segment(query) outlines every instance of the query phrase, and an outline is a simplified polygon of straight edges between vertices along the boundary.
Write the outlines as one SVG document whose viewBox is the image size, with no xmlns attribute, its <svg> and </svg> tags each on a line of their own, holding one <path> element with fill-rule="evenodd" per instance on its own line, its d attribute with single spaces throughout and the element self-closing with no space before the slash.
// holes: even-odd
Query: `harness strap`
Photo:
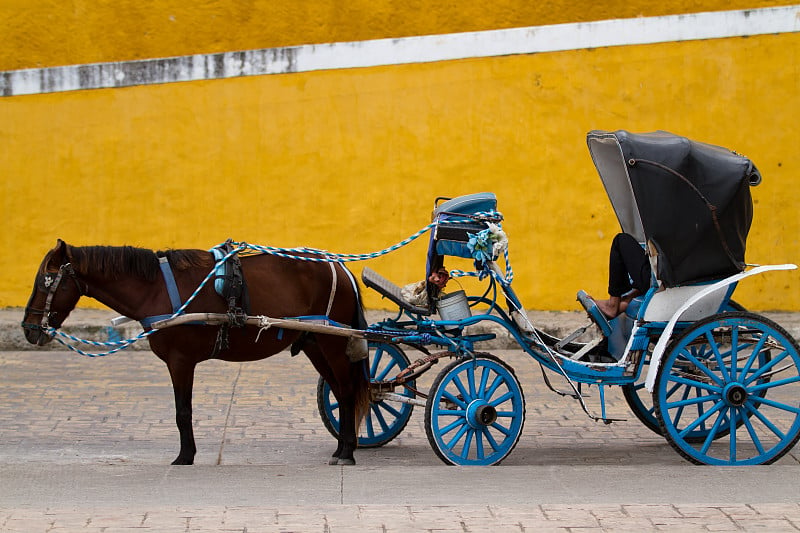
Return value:
<svg viewBox="0 0 800 533">
<path fill-rule="evenodd" d="M 176 281 L 173 272 L 166 256 L 159 257 L 159 266 L 165 281 L 168 294 L 173 310 L 172 314 L 151 316 L 146 317 L 139 321 L 145 331 L 151 331 L 153 323 L 170 318 L 179 310 L 182 304 Z"/>
<path fill-rule="evenodd" d="M 181 307 L 181 299 L 171 267 L 166 256 L 159 257 L 159 265 L 166 283 L 168 293 L 174 313 Z"/>
<path fill-rule="evenodd" d="M 337 284 L 337 274 L 335 268 L 335 263 L 332 262 L 327 264 L 329 264 L 332 275 L 332 285 L 329 297 L 329 299 L 325 315 L 330 317 L 330 315 L 336 292 Z"/>
</svg>

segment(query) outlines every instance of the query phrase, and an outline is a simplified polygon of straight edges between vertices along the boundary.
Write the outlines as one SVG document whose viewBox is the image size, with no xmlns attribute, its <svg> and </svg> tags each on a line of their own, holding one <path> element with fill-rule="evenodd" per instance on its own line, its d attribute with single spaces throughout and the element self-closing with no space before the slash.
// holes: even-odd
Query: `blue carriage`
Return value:
<svg viewBox="0 0 800 533">
<path fill-rule="evenodd" d="M 398 306 L 397 316 L 371 325 L 366 332 L 371 348 L 369 364 L 373 402 L 358 439 L 361 447 L 383 446 L 403 431 L 416 405 L 425 409 L 425 430 L 433 450 L 444 463 L 458 465 L 495 465 L 511 454 L 523 431 L 526 402 L 519 382 L 510 365 L 480 348 L 495 336 L 491 333 L 469 333 L 466 327 L 489 322 L 505 330 L 525 352 L 548 372 L 562 377 L 571 386 L 567 394 L 579 401 L 587 415 L 599 421 L 612 422 L 605 410 L 605 387 L 620 386 L 632 411 L 647 427 L 664 436 L 678 453 L 697 464 L 736 465 L 773 463 L 790 450 L 800 437 L 800 348 L 787 332 L 768 318 L 746 311 L 731 298 L 739 281 L 768 271 L 794 269 L 795 265 L 749 266 L 744 259 L 746 240 L 752 218 L 751 190 L 762 178 L 750 160 L 726 149 L 697 142 L 664 132 L 641 134 L 595 131 L 588 133 L 587 145 L 623 232 L 631 235 L 647 249 L 652 267 L 651 290 L 632 301 L 623 314 L 609 321 L 584 293 L 577 296 L 592 322 L 559 340 L 532 325 L 512 287 L 511 267 L 500 268 L 508 247 L 494 193 L 483 193 L 435 201 L 425 280 L 415 287 L 400 287 L 366 267 L 361 280 Z M 480 296 L 467 295 L 462 291 L 444 293 L 436 276 L 465 275 L 461 272 L 442 272 L 446 256 L 472 259 L 486 287 Z M 318 403 L 323 422 L 331 433 L 338 434 L 338 408 L 324 380 L 319 380 Z M 441 359 L 447 360 L 427 393 L 418 391 L 415 380 Z M 600 415 L 594 415 L 586 404 L 581 385 L 594 385 L 599 389 Z M 403 348 L 419 349 L 424 356 L 412 362 Z"/>
</svg>

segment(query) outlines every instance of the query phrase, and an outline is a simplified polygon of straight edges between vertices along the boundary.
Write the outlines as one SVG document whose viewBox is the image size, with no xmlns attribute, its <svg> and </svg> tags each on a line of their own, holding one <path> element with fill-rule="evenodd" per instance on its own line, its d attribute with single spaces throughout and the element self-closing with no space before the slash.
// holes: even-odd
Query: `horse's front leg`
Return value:
<svg viewBox="0 0 800 533">
<path fill-rule="evenodd" d="M 176 412 L 176 421 L 180 438 L 180 451 L 177 457 L 171 464 L 175 465 L 192 465 L 194 460 L 196 449 L 192 425 L 192 401 L 193 379 L 195 367 L 195 363 L 184 361 L 171 361 L 167 363 L 173 384 Z"/>
</svg>

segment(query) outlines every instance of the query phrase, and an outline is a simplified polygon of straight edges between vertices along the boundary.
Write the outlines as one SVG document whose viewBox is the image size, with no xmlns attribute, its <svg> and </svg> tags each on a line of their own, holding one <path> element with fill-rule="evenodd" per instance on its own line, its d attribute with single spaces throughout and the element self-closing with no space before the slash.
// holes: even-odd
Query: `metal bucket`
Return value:
<svg viewBox="0 0 800 533">
<path fill-rule="evenodd" d="M 456 321 L 465 319 L 472 316 L 465 291 L 462 290 L 443 295 L 437 300 L 437 310 L 442 320 L 449 321 Z"/>
</svg>

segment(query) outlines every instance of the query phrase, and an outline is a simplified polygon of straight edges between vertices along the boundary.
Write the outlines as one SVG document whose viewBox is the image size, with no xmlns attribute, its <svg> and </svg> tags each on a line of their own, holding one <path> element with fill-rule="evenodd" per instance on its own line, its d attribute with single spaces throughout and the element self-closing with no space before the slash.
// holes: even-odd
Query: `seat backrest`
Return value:
<svg viewBox="0 0 800 533">
<path fill-rule="evenodd" d="M 645 310 L 643 320 L 650 322 L 658 322 L 670 320 L 672 316 L 688 299 L 708 286 L 706 283 L 686 286 L 667 288 L 654 294 L 650 299 Z M 721 311 L 728 301 L 735 286 L 735 283 L 727 290 L 718 290 L 708 294 L 683 313 L 679 320 L 684 321 L 696 321 Z"/>
<path fill-rule="evenodd" d="M 486 222 L 471 219 L 470 215 L 496 211 L 497 203 L 496 196 L 492 193 L 485 192 L 466 195 L 451 199 L 435 206 L 432 218 L 437 224 L 432 233 L 429 252 L 429 257 L 440 256 L 453 256 L 471 258 L 472 254 L 468 249 L 466 244 L 469 240 L 469 234 L 475 234 L 487 228 Z"/>
</svg>

